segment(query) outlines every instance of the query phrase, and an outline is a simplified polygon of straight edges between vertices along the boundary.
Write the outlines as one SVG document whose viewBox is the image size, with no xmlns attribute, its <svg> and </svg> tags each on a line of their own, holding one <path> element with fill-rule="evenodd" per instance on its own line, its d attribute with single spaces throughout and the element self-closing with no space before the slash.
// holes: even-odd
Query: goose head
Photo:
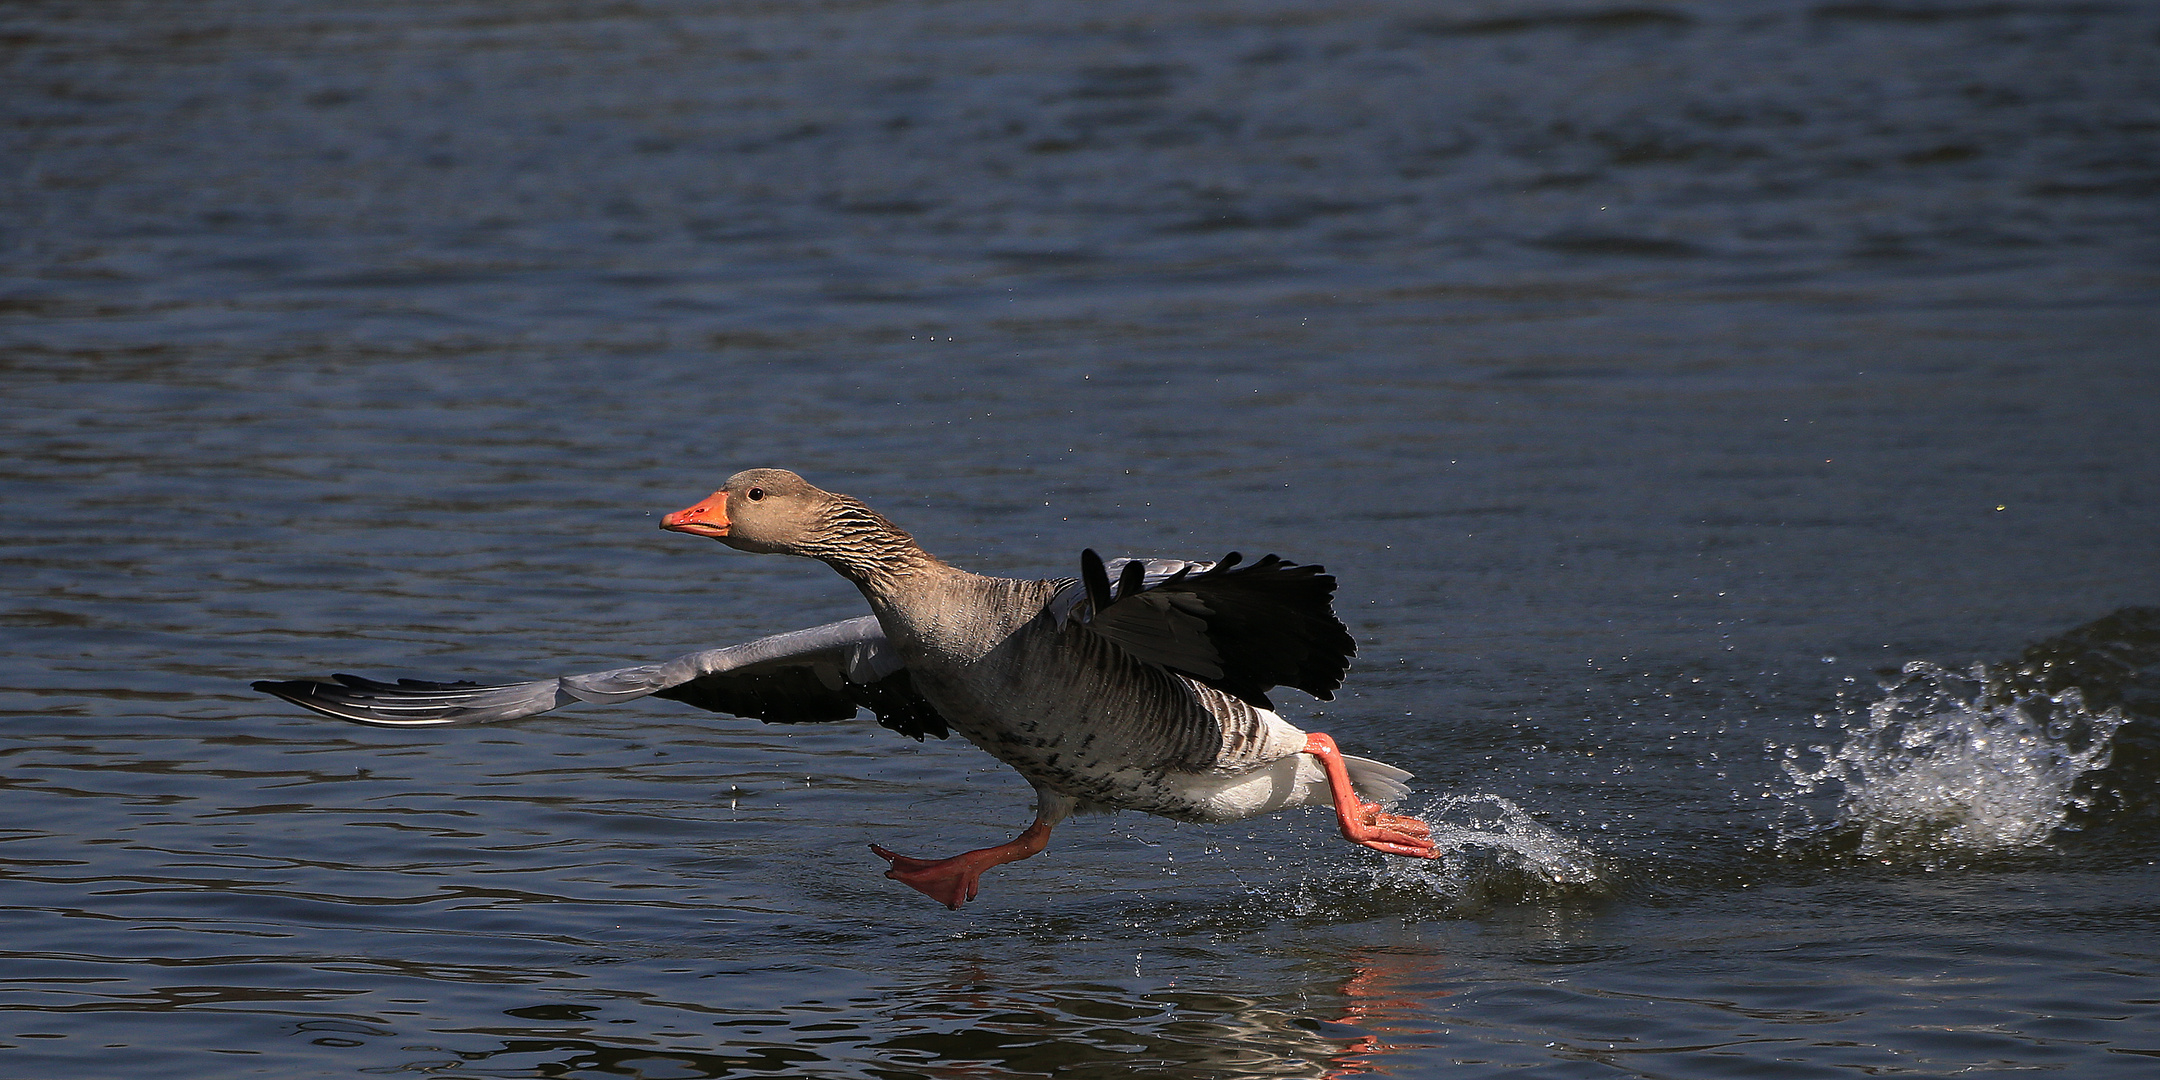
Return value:
<svg viewBox="0 0 2160 1080">
<path fill-rule="evenodd" d="M 743 551 L 797 555 L 822 560 L 858 583 L 942 565 L 916 545 L 911 535 L 851 496 L 823 491 L 792 472 L 777 469 L 752 469 L 732 475 L 723 488 L 697 504 L 664 517 L 661 528 L 706 537 Z"/>
<path fill-rule="evenodd" d="M 779 469 L 752 469 L 733 474 L 722 488 L 697 504 L 664 516 L 662 529 L 715 539 L 737 549 L 760 553 L 809 554 L 830 531 L 830 519 L 843 498 L 817 488 L 793 472 Z"/>
</svg>

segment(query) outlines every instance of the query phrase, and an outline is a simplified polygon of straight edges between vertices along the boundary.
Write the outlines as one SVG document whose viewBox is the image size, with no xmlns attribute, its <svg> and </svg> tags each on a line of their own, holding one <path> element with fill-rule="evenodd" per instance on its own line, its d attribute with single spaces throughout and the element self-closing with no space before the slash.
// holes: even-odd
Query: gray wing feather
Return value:
<svg viewBox="0 0 2160 1080">
<path fill-rule="evenodd" d="M 1126 564 L 1137 561 L 1143 564 L 1142 590 L 1152 589 L 1180 573 L 1201 574 L 1217 565 L 1212 561 L 1193 561 L 1157 558 L 1140 559 L 1119 558 L 1105 561 L 1105 569 L 1111 580 L 1120 580 Z M 1046 607 L 1061 628 L 1069 622 L 1075 611 L 1087 597 L 1084 585 L 1077 579 L 1058 579 L 1059 587 Z"/>
<path fill-rule="evenodd" d="M 253 688 L 324 715 L 370 725 L 400 727 L 434 727 L 490 723 L 537 714 L 578 702 L 609 704 L 654 694 L 707 676 L 807 668 L 829 687 L 837 690 L 842 683 L 871 686 L 902 670 L 904 665 L 873 617 L 865 616 L 725 647 L 692 652 L 668 661 L 518 683 L 489 684 L 403 680 L 391 684 L 341 673 L 332 680 L 258 681 Z"/>
<path fill-rule="evenodd" d="M 753 671 L 759 667 L 810 666 L 831 687 L 841 682 L 872 684 L 900 670 L 904 666 L 873 616 L 862 617 L 757 639 L 746 643 L 685 654 L 667 662 L 561 677 L 562 690 L 580 701 L 610 703 L 634 699 L 708 675 Z"/>
</svg>

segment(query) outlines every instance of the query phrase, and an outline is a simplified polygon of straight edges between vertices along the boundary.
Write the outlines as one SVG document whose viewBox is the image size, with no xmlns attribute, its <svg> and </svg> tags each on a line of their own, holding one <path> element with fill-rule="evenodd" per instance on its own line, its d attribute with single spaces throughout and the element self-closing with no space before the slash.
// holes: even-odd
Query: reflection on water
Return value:
<svg viewBox="0 0 2160 1080">
<path fill-rule="evenodd" d="M 962 967 L 940 982 L 865 987 L 844 999 L 762 1010 L 707 1010 L 709 1034 L 679 1033 L 684 1040 L 721 1044 L 712 1050 L 604 1040 L 612 1010 L 605 1004 L 530 1007 L 507 1011 L 521 1022 L 470 1033 L 504 1037 L 498 1045 L 406 1060 L 399 1069 L 423 1074 L 550 1075 L 590 1071 L 621 1075 L 722 1077 L 783 1069 L 833 1075 L 859 1068 L 881 1077 L 1126 1076 L 1142 1063 L 1149 1075 L 1192 1078 L 1232 1076 L 1333 1077 L 1382 1071 L 1393 1039 L 1422 1033 L 1408 1026 L 1433 991 L 1418 984 L 1436 961 L 1420 954 L 1361 954 L 1332 994 L 1325 982 L 1284 987 L 1264 997 L 1101 983 L 1015 985 L 1010 965 Z M 394 1036 L 391 1031 L 350 1024 L 306 1025 L 307 1032 L 336 1031 L 335 1039 Z"/>
<path fill-rule="evenodd" d="M 1411 1047 L 1443 1045 L 1445 1032 L 1432 1022 L 1434 999 L 1452 992 L 1434 986 L 1435 978 L 1445 965 L 1441 956 L 1414 948 L 1361 951 L 1350 958 L 1356 967 L 1339 989 L 1345 1004 L 1336 1023 L 1361 1031 L 1330 1063 L 1327 1078 L 1393 1074 L 1387 1058 Z"/>
</svg>

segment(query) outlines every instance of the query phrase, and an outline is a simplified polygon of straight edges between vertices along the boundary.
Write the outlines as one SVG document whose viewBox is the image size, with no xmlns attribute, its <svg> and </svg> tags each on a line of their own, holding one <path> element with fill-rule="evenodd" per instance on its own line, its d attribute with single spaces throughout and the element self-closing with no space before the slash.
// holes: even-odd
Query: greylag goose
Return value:
<svg viewBox="0 0 2160 1080">
<path fill-rule="evenodd" d="M 788 470 L 754 469 L 732 475 L 719 492 L 663 519 L 661 528 L 715 540 L 744 551 L 821 559 L 860 588 L 872 615 L 632 667 L 519 683 L 380 682 L 342 674 L 330 680 L 259 681 L 252 687 L 318 713 L 365 724 L 410 727 L 487 723 L 539 713 L 575 702 L 617 702 L 652 694 L 723 713 L 782 723 L 848 719 L 865 707 L 886 727 L 918 739 L 954 731 L 1027 777 L 1038 795 L 1036 819 L 1013 841 L 943 859 L 919 859 L 871 846 L 891 866 L 885 874 L 955 909 L 977 895 L 982 872 L 1041 852 L 1055 826 L 1074 812 L 1132 809 L 1185 821 L 1225 823 L 1293 807 L 1332 803 L 1345 839 L 1395 856 L 1434 857 L 1438 851 L 1424 822 L 1381 809 L 1408 792 L 1401 769 L 1342 753 L 1329 735 L 1303 732 L 1277 715 L 1266 693 L 1279 685 L 1327 700 L 1341 683 L 1355 645 L 1330 605 L 1336 582 L 1320 568 L 1267 557 L 1247 564 L 1235 552 L 1216 562 L 1082 557 L 1079 579 L 1023 580 L 979 576 L 927 554 L 908 533 L 854 498 L 821 490 Z"/>
</svg>

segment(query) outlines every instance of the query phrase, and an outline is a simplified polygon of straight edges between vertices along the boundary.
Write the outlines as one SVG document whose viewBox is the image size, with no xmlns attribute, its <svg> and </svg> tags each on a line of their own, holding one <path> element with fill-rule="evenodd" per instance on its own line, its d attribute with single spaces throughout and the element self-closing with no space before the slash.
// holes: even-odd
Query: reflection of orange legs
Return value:
<svg viewBox="0 0 2160 1080">
<path fill-rule="evenodd" d="M 1341 988 L 1345 1010 L 1337 1023 L 1361 1029 L 1363 1033 L 1348 1041 L 1341 1052 L 1328 1060 L 1327 1080 L 1342 1080 L 1355 1076 L 1395 1075 L 1385 1058 L 1423 1040 L 1392 1042 L 1390 1036 L 1428 1036 L 1440 1033 L 1428 1025 L 1435 1005 L 1430 999 L 1449 996 L 1450 991 L 1428 989 L 1417 984 L 1441 967 L 1441 957 L 1421 952 L 1380 949 L 1357 954 L 1353 973 Z"/>
<path fill-rule="evenodd" d="M 899 855 L 877 845 L 871 845 L 872 851 L 892 864 L 885 876 L 905 884 L 955 910 L 978 895 L 980 874 L 996 866 L 1028 858 L 1044 850 L 1054 823 L 1039 815 L 1034 823 L 1018 837 L 1007 843 L 939 860 L 926 860 Z"/>
<path fill-rule="evenodd" d="M 1431 840 L 1429 827 L 1418 818 L 1384 813 L 1379 805 L 1365 802 L 1355 792 L 1335 742 L 1325 734 L 1308 732 L 1308 741 L 1304 751 L 1318 758 L 1326 770 L 1342 833 L 1349 841 L 1387 853 L 1410 857 L 1433 858 L 1439 855 L 1437 845 Z"/>
</svg>

